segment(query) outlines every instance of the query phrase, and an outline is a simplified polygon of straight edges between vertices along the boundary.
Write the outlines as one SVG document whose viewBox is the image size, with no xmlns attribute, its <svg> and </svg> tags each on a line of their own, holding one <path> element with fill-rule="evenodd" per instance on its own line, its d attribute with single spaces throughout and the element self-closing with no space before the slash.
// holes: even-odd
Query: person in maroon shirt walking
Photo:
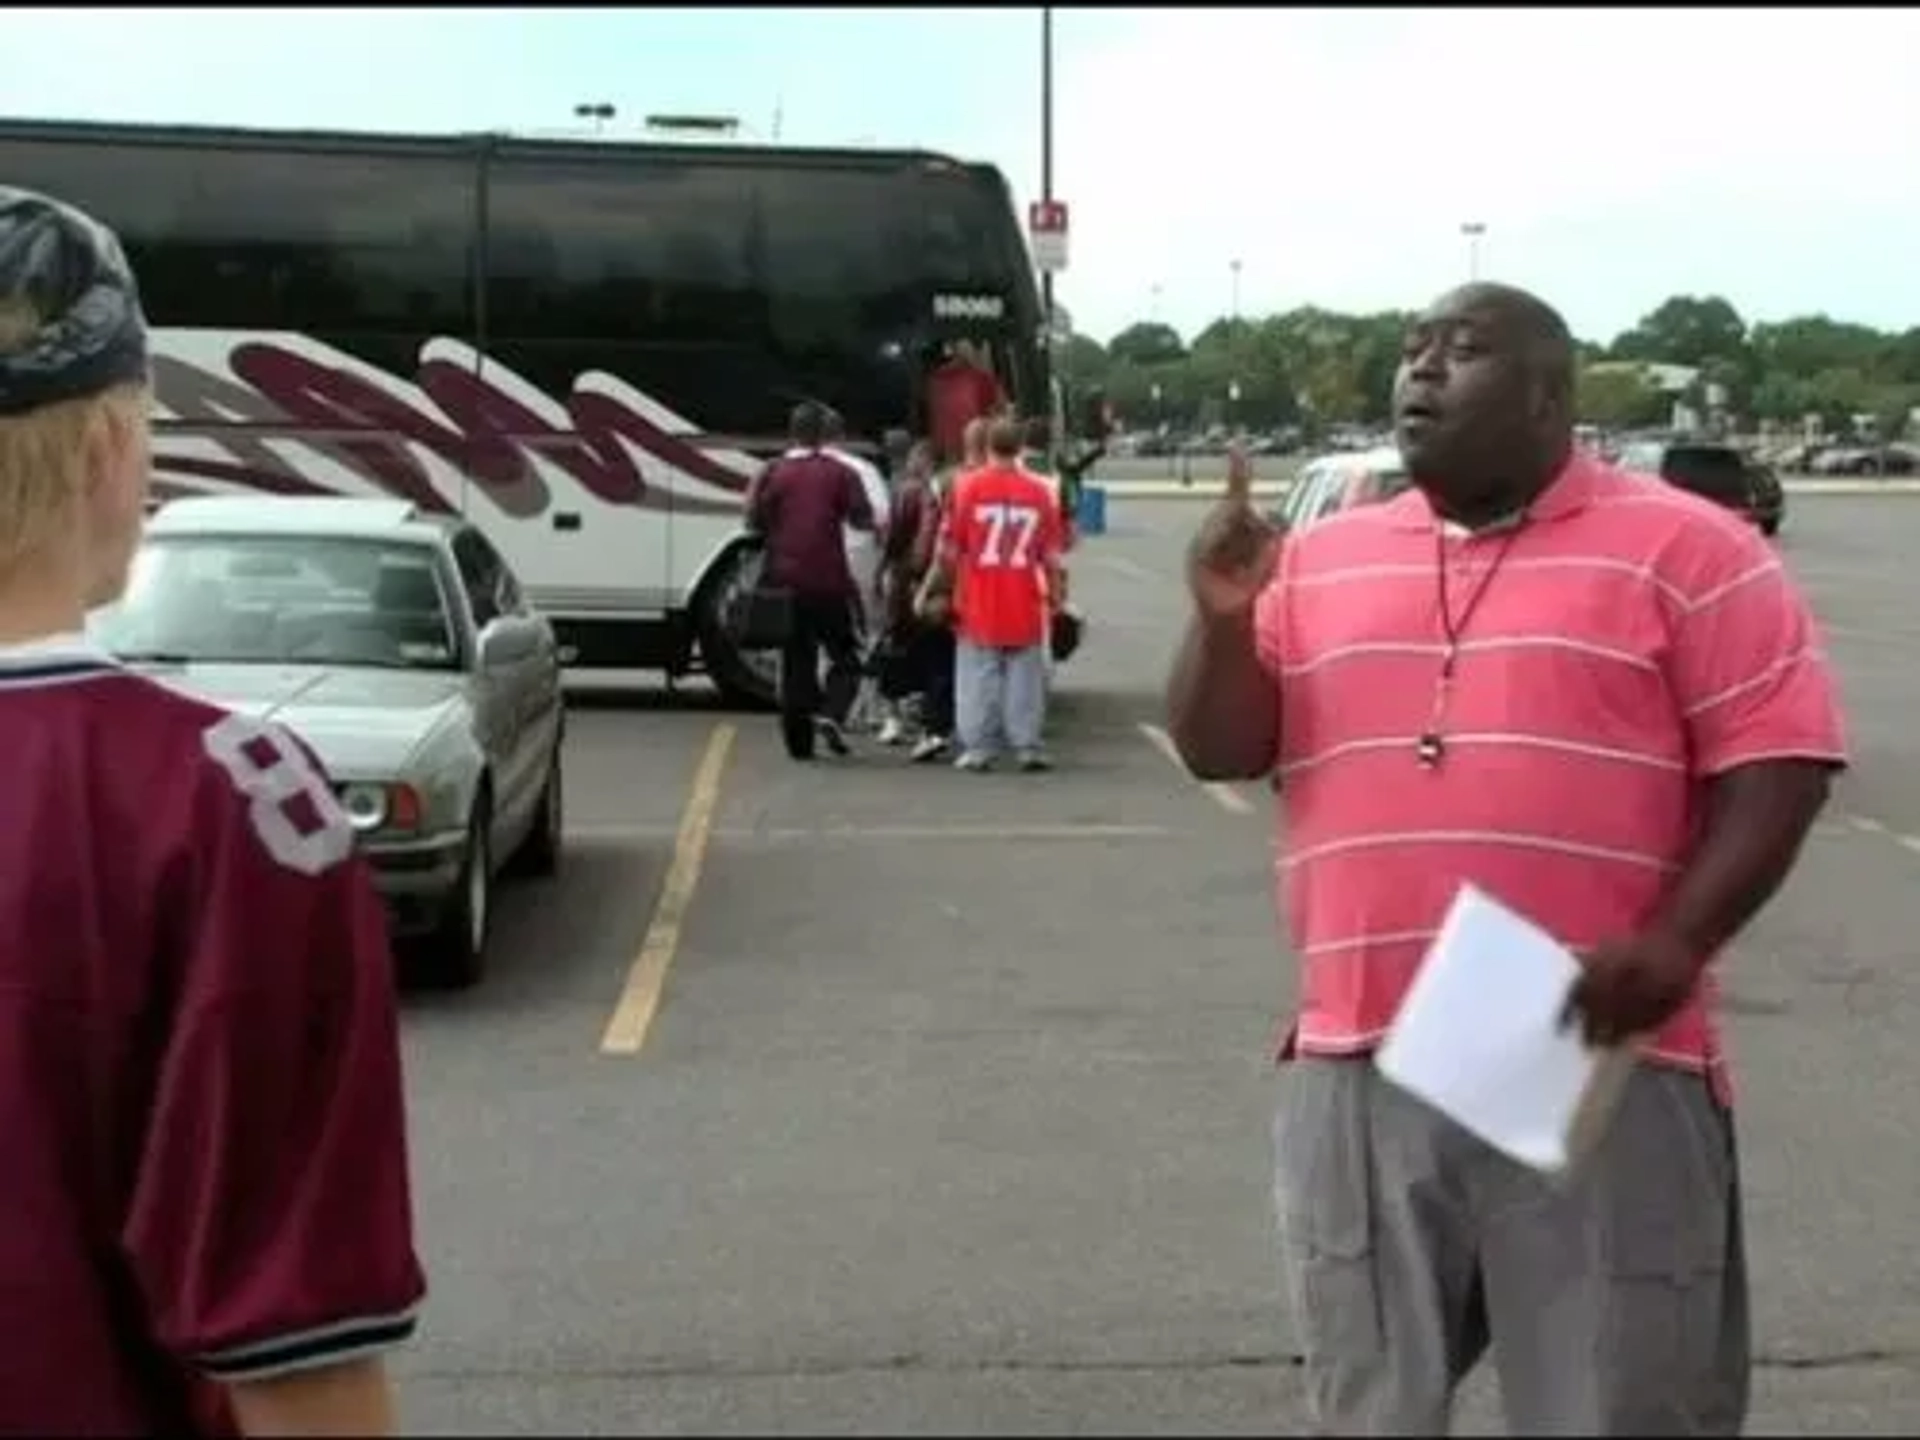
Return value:
<svg viewBox="0 0 1920 1440">
<path fill-rule="evenodd" d="M 791 595 L 791 625 L 782 652 L 780 695 L 782 733 L 790 757 L 803 761 L 813 758 L 816 733 L 837 754 L 848 753 L 843 729 L 860 684 L 862 665 L 858 636 L 859 596 L 846 553 L 846 528 L 875 531 L 876 518 L 858 473 L 826 448 L 832 425 L 826 408 L 812 401 L 796 406 L 789 425 L 792 449 L 765 467 L 746 498 L 747 527 L 765 537 L 765 579 Z M 828 674 L 823 691 L 819 671 L 822 650 L 828 658 Z"/>
<path fill-rule="evenodd" d="M 7 1148 L 0 1204 L 0 1433 L 43 1435 L 389 1434 L 395 1425 L 381 1352 L 409 1337 L 425 1287 L 413 1240 L 393 978 L 384 919 L 345 816 L 312 754 L 284 730 L 192 700 L 119 666 L 84 640 L 85 615 L 122 592 L 140 528 L 149 462 L 146 332 L 134 281 L 115 237 L 87 216 L 38 194 L 0 187 L 0 1056 L 0 1132 Z"/>
</svg>

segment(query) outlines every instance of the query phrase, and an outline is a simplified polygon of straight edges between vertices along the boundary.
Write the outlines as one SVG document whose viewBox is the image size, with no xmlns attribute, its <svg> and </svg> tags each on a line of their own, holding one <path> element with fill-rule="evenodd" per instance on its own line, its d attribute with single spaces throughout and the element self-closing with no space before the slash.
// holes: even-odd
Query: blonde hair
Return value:
<svg viewBox="0 0 1920 1440">
<path fill-rule="evenodd" d="M 71 521 L 74 505 L 87 490 L 91 469 L 117 436 L 147 422 L 146 387 L 127 383 L 95 395 L 59 401 L 20 415 L 0 415 L 0 573 L 10 572 L 54 541 Z M 14 355 L 31 345 L 45 326 L 45 318 L 25 295 L 0 295 L 0 356 Z"/>
<path fill-rule="evenodd" d="M 1019 421 L 1010 417 L 1001 417 L 992 422 L 987 435 L 987 446 L 990 455 L 996 459 L 1009 460 L 1018 458 L 1022 452 L 1024 437 L 1023 427 Z"/>
</svg>

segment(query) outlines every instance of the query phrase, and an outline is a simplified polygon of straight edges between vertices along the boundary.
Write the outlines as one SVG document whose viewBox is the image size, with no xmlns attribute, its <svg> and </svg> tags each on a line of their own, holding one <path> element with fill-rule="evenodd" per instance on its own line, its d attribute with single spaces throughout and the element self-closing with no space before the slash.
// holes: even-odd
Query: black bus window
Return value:
<svg viewBox="0 0 1920 1440">
<path fill-rule="evenodd" d="M 817 329 L 841 343 L 872 343 L 919 320 L 926 290 L 918 280 L 921 258 L 918 195 L 910 177 L 868 168 L 762 167 L 757 169 L 755 194 L 764 243 L 764 276 L 777 331 Z"/>
<path fill-rule="evenodd" d="M 536 154 L 502 155 L 491 161 L 488 194 L 489 331 L 494 336 L 523 340 L 598 339 L 656 343 L 735 343 L 756 340 L 761 330 L 749 234 L 751 219 L 747 184 L 733 166 L 609 157 L 603 160 L 550 159 Z"/>
<path fill-rule="evenodd" d="M 144 306 L 155 325 L 239 329 L 281 328 L 325 335 L 375 334 L 398 329 L 466 335 L 470 329 L 469 247 L 474 186 L 473 165 L 459 158 L 377 151 L 323 151 L 272 145 L 34 138 L 0 139 L 0 170 L 10 182 L 48 190 L 96 214 L 118 231 L 141 280 Z"/>
<path fill-rule="evenodd" d="M 1009 275 L 1027 264 L 1024 245 L 1012 219 L 1009 198 L 1002 185 L 967 168 L 945 167 L 919 173 L 915 187 L 922 237 L 920 248 L 922 281 L 932 289 L 962 293 L 1006 293 Z"/>
</svg>

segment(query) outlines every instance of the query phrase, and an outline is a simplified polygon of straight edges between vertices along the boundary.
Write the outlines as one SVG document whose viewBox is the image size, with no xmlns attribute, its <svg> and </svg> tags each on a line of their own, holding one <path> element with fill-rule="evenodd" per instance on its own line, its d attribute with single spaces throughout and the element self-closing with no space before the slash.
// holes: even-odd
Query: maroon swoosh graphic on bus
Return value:
<svg viewBox="0 0 1920 1440">
<path fill-rule="evenodd" d="M 362 376 L 261 339 L 236 344 L 228 363 L 242 386 L 213 377 L 175 357 L 155 357 L 162 402 L 182 417 L 176 430 L 216 442 L 238 457 L 233 462 L 156 456 L 159 469 L 281 493 L 326 493 L 326 488 L 298 474 L 259 443 L 266 438 L 304 439 L 382 488 L 433 511 L 452 509 L 414 453 L 394 439 L 411 442 L 458 469 L 512 517 L 533 518 L 550 508 L 553 496 L 529 459 L 529 451 L 556 465 L 604 503 L 709 515 L 733 515 L 739 502 L 670 494 L 647 485 L 622 440 L 678 471 L 728 493 L 742 494 L 749 480 L 610 397 L 576 390 L 564 402 L 573 428 L 557 428 L 468 368 L 435 359 L 421 364 L 414 381 L 448 419 L 443 424 Z M 234 390 L 251 403 L 235 405 Z"/>
</svg>

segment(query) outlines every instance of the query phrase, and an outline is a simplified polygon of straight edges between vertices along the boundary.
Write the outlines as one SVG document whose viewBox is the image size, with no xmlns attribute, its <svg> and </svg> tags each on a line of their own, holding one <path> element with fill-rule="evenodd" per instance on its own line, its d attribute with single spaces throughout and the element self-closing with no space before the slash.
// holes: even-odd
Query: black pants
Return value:
<svg viewBox="0 0 1920 1440">
<path fill-rule="evenodd" d="M 843 725 L 857 694 L 861 669 L 852 600 L 847 596 L 793 596 L 790 629 L 782 653 L 780 700 L 782 734 L 789 754 L 798 760 L 813 755 L 816 715 Z M 824 687 L 820 679 L 820 660 L 823 650 L 829 665 Z"/>
<path fill-rule="evenodd" d="M 954 694 L 955 640 L 952 630 L 944 625 L 920 626 L 914 642 L 915 663 L 923 695 L 922 727 L 928 735 L 951 736 L 954 725 Z"/>
<path fill-rule="evenodd" d="M 916 620 L 895 623 L 883 639 L 877 655 L 875 673 L 879 691 L 883 699 L 896 703 L 919 693 L 923 688 L 920 662 L 917 648 L 920 626 Z"/>
</svg>

